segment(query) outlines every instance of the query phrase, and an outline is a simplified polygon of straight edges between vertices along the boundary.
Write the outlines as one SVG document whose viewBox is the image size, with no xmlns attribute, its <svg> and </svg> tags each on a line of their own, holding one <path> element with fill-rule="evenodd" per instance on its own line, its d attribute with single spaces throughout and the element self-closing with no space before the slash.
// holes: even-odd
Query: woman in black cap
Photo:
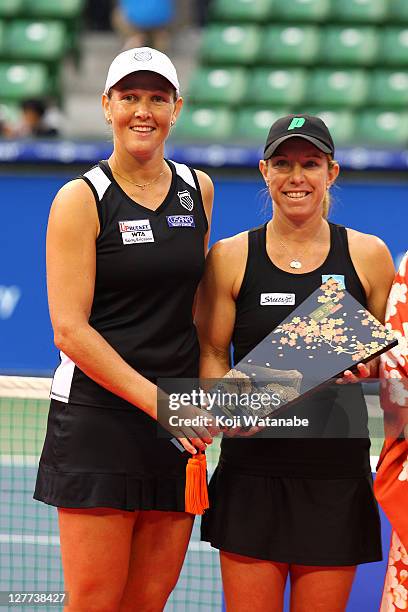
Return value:
<svg viewBox="0 0 408 612">
<path fill-rule="evenodd" d="M 335 401 L 332 388 L 296 405 L 294 413 L 310 417 L 313 427 L 308 439 L 286 429 L 270 440 L 261 434 L 241 439 L 223 438 L 220 460 L 210 485 L 210 511 L 203 517 L 202 538 L 220 550 L 227 610 L 235 612 L 281 610 L 286 579 L 291 576 L 291 612 L 318 610 L 336 612 L 345 611 L 357 564 L 381 560 L 380 522 L 372 488 L 368 437 L 347 439 L 347 410 L 359 419 L 361 428 L 366 431 L 367 412 L 360 385 L 338 385 Z M 239 362 L 328 277 L 335 276 L 353 296 L 379 319 L 383 321 L 387 296 L 394 274 L 393 262 L 386 246 L 379 238 L 328 222 L 329 192 L 339 173 L 339 164 L 333 159 L 334 145 L 327 127 L 318 117 L 289 115 L 276 121 L 271 128 L 259 167 L 272 199 L 273 216 L 265 225 L 218 242 L 209 252 L 197 315 L 201 348 L 201 375 L 205 378 L 220 378 L 230 369 L 229 346 L 233 342 L 235 364 Z M 376 364 L 358 364 L 358 375 L 346 370 L 340 382 L 357 382 L 359 378 L 375 375 Z M 320 436 L 334 418 L 332 440 Z M 292 299 L 261 300 L 263 292 Z"/>
<path fill-rule="evenodd" d="M 206 174 L 164 158 L 164 144 L 182 106 L 176 70 L 169 58 L 153 48 L 134 48 L 117 55 L 110 66 L 102 99 L 103 112 L 114 133 L 112 155 L 63 187 L 57 195 L 51 209 L 47 240 L 47 276 L 50 312 L 61 361 L 53 377 L 47 433 L 36 482 L 35 498 L 58 508 L 65 588 L 69 593 L 68 612 L 91 611 L 106 612 L 162 609 L 178 578 L 189 541 L 194 518 L 185 505 L 186 466 L 189 456 L 213 441 L 206 427 L 187 427 L 173 433 L 181 441 L 160 437 L 157 421 L 157 379 L 198 376 L 199 346 L 193 319 L 193 304 L 197 286 L 203 273 L 213 195 L 212 181 Z"/>
</svg>

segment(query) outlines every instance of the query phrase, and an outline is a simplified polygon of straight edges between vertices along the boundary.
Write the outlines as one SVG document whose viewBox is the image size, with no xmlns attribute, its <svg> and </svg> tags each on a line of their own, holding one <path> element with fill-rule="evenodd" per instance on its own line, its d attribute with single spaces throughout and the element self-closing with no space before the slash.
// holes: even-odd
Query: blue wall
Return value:
<svg viewBox="0 0 408 612">
<path fill-rule="evenodd" d="M 407 226 L 408 222 L 407 204 L 408 183 L 353 183 L 342 181 L 332 191 L 333 205 L 330 217 L 331 220 L 364 232 L 374 234 L 382 238 L 389 247 L 394 258 L 408 250 Z M 224 181 L 216 182 L 216 198 L 213 219 L 212 239 L 217 240 L 262 223 L 267 219 L 271 208 L 263 182 L 259 181 Z"/>
<path fill-rule="evenodd" d="M 0 234 L 0 371 L 35 373 L 52 370 L 56 364 L 56 352 L 53 347 L 52 334 L 48 313 L 45 276 L 45 238 L 48 213 L 53 195 L 66 180 L 53 177 L 21 176 L 17 177 L 1 177 L 1 207 L 3 223 Z M 10 311 L 16 299 L 14 310 Z"/>
<path fill-rule="evenodd" d="M 1 188 L 1 202 L 3 223 L 0 234 L 0 371 L 31 373 L 51 372 L 57 363 L 57 355 L 52 343 L 52 332 L 49 320 L 46 299 L 45 274 L 45 235 L 48 212 L 54 194 L 65 181 L 63 177 L 16 176 L 4 177 L 0 178 Z M 335 191 L 335 204 L 332 216 L 333 220 L 363 231 L 375 234 L 383 238 L 396 258 L 408 248 L 408 240 L 406 236 L 406 204 L 407 186 L 403 184 L 379 184 L 375 183 L 357 184 L 343 182 Z M 266 220 L 270 206 L 261 180 L 217 180 L 216 185 L 216 197 L 213 216 L 212 241 L 260 224 Z"/>
</svg>

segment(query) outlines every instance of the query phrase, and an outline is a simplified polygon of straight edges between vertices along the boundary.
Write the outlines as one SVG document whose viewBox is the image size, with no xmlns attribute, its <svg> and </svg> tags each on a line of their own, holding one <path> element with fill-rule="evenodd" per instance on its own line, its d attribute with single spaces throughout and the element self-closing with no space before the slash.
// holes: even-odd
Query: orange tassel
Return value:
<svg viewBox="0 0 408 612">
<path fill-rule="evenodd" d="M 209 500 L 207 482 L 207 465 L 205 452 L 204 454 L 200 453 L 199 458 L 201 466 L 201 485 L 200 489 L 201 497 L 201 505 L 203 509 L 203 512 L 209 508 Z"/>
<path fill-rule="evenodd" d="M 199 452 L 198 454 L 189 458 L 186 468 L 185 506 L 185 511 L 192 514 L 201 515 L 209 508 L 209 504 L 206 471 L 207 467 L 205 454 Z"/>
</svg>

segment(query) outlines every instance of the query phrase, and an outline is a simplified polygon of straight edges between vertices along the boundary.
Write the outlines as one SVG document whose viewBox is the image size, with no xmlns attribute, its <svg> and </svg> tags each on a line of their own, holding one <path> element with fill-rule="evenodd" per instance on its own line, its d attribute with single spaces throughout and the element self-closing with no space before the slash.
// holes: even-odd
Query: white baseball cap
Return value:
<svg viewBox="0 0 408 612">
<path fill-rule="evenodd" d="M 119 54 L 112 62 L 109 69 L 105 86 L 104 93 L 107 94 L 110 88 L 120 81 L 121 79 L 134 72 L 141 71 L 147 71 L 154 72 L 166 78 L 175 89 L 178 97 L 180 88 L 176 70 L 173 64 L 167 55 L 157 50 L 147 47 L 140 47 L 127 50 Z"/>
</svg>

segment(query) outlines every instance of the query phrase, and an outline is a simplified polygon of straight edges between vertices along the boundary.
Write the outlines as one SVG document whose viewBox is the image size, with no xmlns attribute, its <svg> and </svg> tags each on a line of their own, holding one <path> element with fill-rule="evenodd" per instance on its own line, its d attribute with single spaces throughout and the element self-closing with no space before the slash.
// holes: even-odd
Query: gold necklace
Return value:
<svg viewBox="0 0 408 612">
<path fill-rule="evenodd" d="M 156 182 L 157 182 L 160 177 L 165 173 L 166 169 L 165 167 L 160 174 L 151 181 L 146 183 L 140 184 L 123 176 L 117 172 L 118 171 L 112 169 L 112 172 L 124 180 L 138 187 L 143 190 L 150 186 Z"/>
<path fill-rule="evenodd" d="M 271 224 L 271 229 L 276 238 L 281 245 L 287 252 L 288 253 L 291 260 L 288 265 L 293 269 L 300 269 L 302 268 L 302 264 L 299 258 L 295 254 L 295 256 L 290 252 L 288 248 L 281 240 L 278 236 L 272 225 Z M 316 242 L 317 240 L 320 236 L 324 227 L 324 224 L 316 237 L 315 237 Z M 306 251 L 306 253 L 304 250 L 304 254 L 306 254 L 310 251 L 310 247 Z M 308 241 L 304 241 L 305 243 Z"/>
</svg>

